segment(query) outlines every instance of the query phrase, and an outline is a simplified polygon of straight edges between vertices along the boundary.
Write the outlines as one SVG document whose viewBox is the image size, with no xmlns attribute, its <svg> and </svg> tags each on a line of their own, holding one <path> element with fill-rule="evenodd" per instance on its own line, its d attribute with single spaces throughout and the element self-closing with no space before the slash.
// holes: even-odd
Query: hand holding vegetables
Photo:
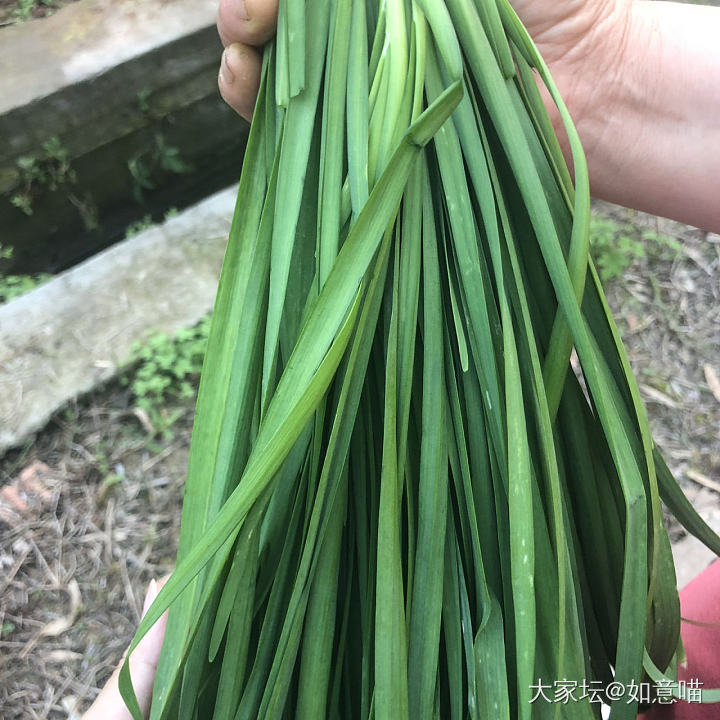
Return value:
<svg viewBox="0 0 720 720">
<path fill-rule="evenodd" d="M 617 43 L 628 14 L 630 0 L 514 0 L 513 5 L 520 18 L 531 33 L 538 48 L 556 77 L 566 75 L 571 83 L 572 69 L 580 58 L 596 56 L 606 44 Z M 277 19 L 278 0 L 220 0 L 218 16 L 218 31 L 226 49 L 219 75 L 219 86 L 224 99 L 243 117 L 250 119 L 258 89 L 260 68 L 260 56 L 256 48 L 264 43 L 274 33 Z M 560 84 L 561 91 L 566 92 L 568 88 Z M 618 49 L 613 46 L 612 55 Z"/>
<path fill-rule="evenodd" d="M 512 0 L 513 5 L 545 59 L 573 117 L 588 158 L 593 196 L 720 232 L 720 205 L 717 201 L 717 169 L 720 158 L 720 70 L 720 8 L 645 0 Z M 247 120 L 251 117 L 259 82 L 260 54 L 257 48 L 273 34 L 276 20 L 277 0 L 221 0 L 218 18 L 218 30 L 226 48 L 219 77 L 219 88 L 225 100 Z M 557 111 L 546 101 L 567 160 L 570 154 Z"/>
<path fill-rule="evenodd" d="M 714 122 L 720 96 L 698 69 L 718 73 L 717 11 L 630 0 L 551 3 L 499 0 L 221 0 L 218 28 L 226 47 L 218 80 L 224 98 L 250 118 L 259 92 L 203 373 L 192 443 L 176 572 L 141 623 L 130 654 L 168 606 L 172 607 L 153 697 L 152 718 L 365 718 L 491 717 L 527 720 L 556 714 L 530 697 L 535 679 L 567 678 L 629 688 L 644 678 L 675 684 L 683 653 L 675 573 L 660 498 L 687 529 L 718 553 L 720 540 L 694 512 L 655 447 L 635 381 L 588 252 L 589 182 L 584 150 L 561 95 L 567 99 L 591 161 L 595 194 L 718 228 L 713 186 L 719 138 Z M 651 699 L 609 697 L 613 720 L 630 720 Z M 144 716 L 126 662 L 119 675 L 119 689 L 136 719 Z M 601 710 L 583 695 L 567 718 L 599 718 Z M 720 700 L 720 689 L 701 692 L 706 703 Z M 576 349 L 583 385 L 568 361 Z M 278 24 L 277 41 L 260 50 Z"/>
<path fill-rule="evenodd" d="M 680 604 L 661 500 L 688 530 L 719 554 L 720 540 L 691 507 L 654 444 L 640 393 L 589 253 L 590 189 L 586 157 L 576 127 L 541 54 L 508 0 L 279 0 L 276 41 L 264 47 L 260 85 L 205 358 L 190 451 L 176 570 L 140 625 L 128 657 L 167 608 L 171 607 L 153 695 L 151 720 L 357 717 L 396 720 L 466 717 L 528 720 L 556 714 L 552 708 L 533 705 L 532 684 L 543 677 L 606 685 L 612 720 L 630 720 L 651 698 L 610 696 L 609 686 L 634 687 L 645 677 L 677 687 L 677 667 L 682 661 Z M 623 52 L 606 67 L 613 45 L 595 42 L 604 24 L 570 5 L 557 19 L 587 38 L 554 59 L 574 71 L 573 111 L 591 133 L 597 119 L 578 102 L 585 88 L 608 90 L 607 67 L 622 68 Z M 222 7 L 221 33 L 260 43 L 270 26 L 247 5 Z M 246 45 L 226 53 L 220 83 L 245 89 L 244 112 L 258 55 Z M 616 101 L 597 137 L 637 111 L 637 86 L 624 77 L 599 99 Z M 119 675 L 119 690 L 136 720 L 142 719 L 127 660 Z M 600 707 L 586 694 L 572 708 L 572 720 L 600 718 Z M 642 4 L 629 6 L 626 52 L 634 46 Z M 554 128 L 539 88 L 545 87 L 563 124 Z M 566 132 L 574 181 L 556 137 Z M 653 125 L 661 143 L 669 123 L 663 118 Z M 705 702 L 720 701 L 720 690 L 702 690 Z"/>
</svg>

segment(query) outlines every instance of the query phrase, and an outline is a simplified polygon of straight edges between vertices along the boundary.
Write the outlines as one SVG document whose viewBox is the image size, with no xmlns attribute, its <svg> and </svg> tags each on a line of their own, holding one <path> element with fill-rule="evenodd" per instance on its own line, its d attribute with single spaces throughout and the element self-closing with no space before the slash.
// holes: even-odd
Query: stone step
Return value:
<svg viewBox="0 0 720 720">
<path fill-rule="evenodd" d="M 63 269 L 123 237 L 127 226 L 150 213 L 157 220 L 170 207 L 183 208 L 238 179 L 248 126 L 222 102 L 217 89 L 217 71 L 222 50 L 214 24 L 218 0 L 79 0 L 49 17 L 0 29 L 0 244 L 14 246 L 13 259 L 1 269 L 15 273 L 53 272 Z M 25 204 L 26 213 L 15 205 Z"/>
<path fill-rule="evenodd" d="M 0 454 L 20 444 L 33 433 L 43 428 L 53 413 L 69 401 L 113 377 L 130 358 L 132 346 L 153 331 L 172 333 L 197 323 L 212 308 L 237 192 L 236 185 L 212 196 L 172 218 L 102 252 L 0 308 Z"/>
</svg>

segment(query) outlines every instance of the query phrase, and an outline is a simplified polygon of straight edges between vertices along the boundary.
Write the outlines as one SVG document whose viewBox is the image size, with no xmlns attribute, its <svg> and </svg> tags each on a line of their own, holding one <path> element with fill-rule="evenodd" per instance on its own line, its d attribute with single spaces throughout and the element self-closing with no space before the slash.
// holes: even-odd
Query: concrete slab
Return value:
<svg viewBox="0 0 720 720">
<path fill-rule="evenodd" d="M 170 333 L 197 323 L 212 307 L 238 188 L 234 186 L 212 196 L 175 217 L 101 253 L 57 277 L 50 282 L 0 308 L 0 454 L 24 441 L 30 434 L 42 428 L 53 413 L 65 403 L 112 377 L 129 358 L 132 345 L 152 329 Z"/>
<path fill-rule="evenodd" d="M 52 16 L 3 29 L 0 56 L 0 75 L 3 79 L 3 91 L 0 95 L 0 114 L 47 96 L 67 86 L 91 79 L 116 66 L 143 55 L 151 50 L 213 24 L 217 8 L 217 0 L 178 0 L 159 2 L 144 0 L 84 0 L 64 7 Z M 192 65 L 194 59 L 188 58 L 185 63 Z"/>
<path fill-rule="evenodd" d="M 51 17 L 2 29 L 0 38 L 0 243 L 14 250 L 12 258 L 3 262 L 3 271 L 24 274 L 60 271 L 123 238 L 126 227 L 148 214 L 160 219 L 170 207 L 184 208 L 238 180 L 248 127 L 221 99 L 216 83 L 222 47 L 215 26 L 217 0 L 80 0 L 59 10 Z M 55 165 L 47 144 L 51 140 L 65 152 L 69 169 L 53 184 L 43 179 Z M 25 169 L 31 160 L 40 172 L 32 181 Z"/>
</svg>

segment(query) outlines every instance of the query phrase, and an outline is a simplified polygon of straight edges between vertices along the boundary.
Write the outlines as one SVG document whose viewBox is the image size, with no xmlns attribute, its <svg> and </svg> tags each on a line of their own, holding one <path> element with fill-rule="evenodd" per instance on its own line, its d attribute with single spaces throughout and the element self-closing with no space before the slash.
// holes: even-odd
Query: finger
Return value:
<svg viewBox="0 0 720 720">
<path fill-rule="evenodd" d="M 134 652 L 132 659 L 153 669 L 156 669 L 164 637 L 167 620 L 167 613 L 166 611 L 143 638 Z M 159 581 L 152 580 L 149 586 L 144 603 L 142 614 L 143 618 L 156 598 L 158 594 L 169 578 L 169 575 Z"/>
<path fill-rule="evenodd" d="M 137 699 L 144 716 L 147 717 L 151 705 L 154 681 L 167 623 L 167 610 L 142 639 L 130 658 L 130 672 Z M 153 579 L 150 583 L 144 603 L 143 612 L 143 617 L 156 598 L 160 590 L 167 580 L 169 576 L 158 582 Z"/>
<path fill-rule="evenodd" d="M 259 88 L 262 62 L 260 53 L 254 48 L 239 43 L 235 43 L 226 48 L 223 54 L 218 79 L 219 90 L 223 98 L 236 112 L 249 121 L 252 117 Z"/>
<path fill-rule="evenodd" d="M 276 29 L 278 0 L 220 0 L 217 23 L 219 33 L 223 43 L 227 46 L 234 43 L 257 46 L 264 44 L 274 33 Z"/>
</svg>

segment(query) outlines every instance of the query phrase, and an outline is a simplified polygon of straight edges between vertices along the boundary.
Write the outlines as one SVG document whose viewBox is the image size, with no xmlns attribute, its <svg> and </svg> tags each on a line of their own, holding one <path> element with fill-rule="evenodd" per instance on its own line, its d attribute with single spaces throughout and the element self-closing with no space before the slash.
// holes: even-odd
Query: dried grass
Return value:
<svg viewBox="0 0 720 720">
<path fill-rule="evenodd" d="M 69 718 L 73 707 L 84 709 L 113 670 L 137 625 L 145 587 L 152 577 L 160 577 L 170 571 L 176 550 L 180 503 L 189 439 L 190 404 L 176 427 L 175 439 L 149 452 L 145 432 L 133 415 L 120 406 L 127 401 L 121 390 L 104 390 L 56 418 L 27 453 L 7 457 L 0 466 L 4 487 L 12 487 L 12 479 L 19 477 L 18 470 L 40 459 L 50 467 L 34 479 L 44 488 L 40 505 L 29 496 L 26 510 L 8 522 L 0 520 L 0 626 L 5 628 L 0 639 L 0 716 L 5 720 L 36 718 Z"/>
</svg>

